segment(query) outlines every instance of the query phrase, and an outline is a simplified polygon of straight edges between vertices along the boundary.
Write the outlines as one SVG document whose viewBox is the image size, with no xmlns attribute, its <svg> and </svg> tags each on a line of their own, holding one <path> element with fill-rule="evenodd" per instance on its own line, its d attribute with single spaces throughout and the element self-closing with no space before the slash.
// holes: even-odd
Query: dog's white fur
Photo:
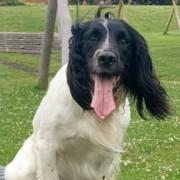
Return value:
<svg viewBox="0 0 180 180">
<path fill-rule="evenodd" d="M 12 162 L 6 167 L 5 176 L 5 180 L 85 180 L 102 180 L 104 176 L 106 180 L 114 180 L 119 169 L 120 152 L 122 151 L 122 142 L 124 134 L 130 122 L 130 108 L 127 99 L 121 98 L 119 107 L 115 110 L 111 116 L 104 120 L 99 120 L 93 111 L 83 111 L 81 107 L 75 102 L 70 93 L 66 78 L 66 64 L 57 74 L 50 84 L 49 90 L 41 103 L 33 121 L 33 133 L 26 141 Z"/>
</svg>

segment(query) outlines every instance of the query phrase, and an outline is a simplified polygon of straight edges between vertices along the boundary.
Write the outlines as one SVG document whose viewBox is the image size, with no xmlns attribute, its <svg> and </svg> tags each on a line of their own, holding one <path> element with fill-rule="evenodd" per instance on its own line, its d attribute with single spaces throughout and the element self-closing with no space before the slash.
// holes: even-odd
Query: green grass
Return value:
<svg viewBox="0 0 180 180">
<path fill-rule="evenodd" d="M 175 24 L 172 25 L 171 30 L 167 36 L 162 35 L 167 18 L 170 10 L 170 6 L 127 6 L 126 15 L 129 23 L 135 27 L 144 35 L 147 40 L 149 47 L 157 73 L 168 93 L 172 107 L 172 115 L 164 121 L 159 121 L 155 120 L 145 121 L 141 120 L 137 114 L 134 107 L 132 109 L 132 121 L 125 139 L 125 152 L 122 156 L 121 172 L 118 179 L 129 180 L 180 180 L 180 88 L 180 35 L 176 28 Z M 5 165 L 12 159 L 17 151 L 20 147 L 27 136 L 31 133 L 32 129 L 31 123 L 34 114 L 45 92 L 37 88 L 38 73 L 33 73 L 15 69 L 13 64 L 23 65 L 27 69 L 33 69 L 37 72 L 39 65 L 39 56 L 35 55 L 8 53 L 0 53 L 0 60 L 11 62 L 10 66 L 0 64 L 0 164 Z M 34 32 L 42 31 L 44 26 L 44 21 L 46 6 L 25 6 L 21 7 L 0 7 L 0 31 L 29 31 Z M 52 77 L 59 67 L 59 55 L 53 53 L 50 73 Z M 86 7 L 81 8 L 82 16 L 87 12 Z M 75 17 L 75 9 L 70 7 L 73 17 Z M 85 18 L 88 19 L 93 16 L 94 10 Z"/>
<path fill-rule="evenodd" d="M 0 7 L 0 32 L 4 31 L 11 32 L 9 31 L 22 32 L 42 32 L 44 28 L 46 14 L 47 6 L 41 5 L 27 5 L 25 6 L 4 7 Z M 126 6 L 125 10 L 125 14 L 127 18 L 129 23 L 139 30 L 143 32 L 161 32 L 164 30 L 166 22 L 171 10 L 171 6 Z M 88 6 L 81 6 L 79 10 L 80 10 L 79 15 L 80 13 L 80 19 L 84 19 L 86 20 L 92 18 L 96 12 L 97 8 L 93 6 L 92 7 Z M 70 9 L 74 22 L 76 18 L 76 12 L 74 7 L 70 5 Z M 112 11 L 115 15 L 117 12 L 117 7 L 112 9 L 108 9 L 108 11 Z M 172 29 L 177 28 L 173 20 Z M 178 8 L 180 12 L 180 7 L 178 7 Z"/>
</svg>

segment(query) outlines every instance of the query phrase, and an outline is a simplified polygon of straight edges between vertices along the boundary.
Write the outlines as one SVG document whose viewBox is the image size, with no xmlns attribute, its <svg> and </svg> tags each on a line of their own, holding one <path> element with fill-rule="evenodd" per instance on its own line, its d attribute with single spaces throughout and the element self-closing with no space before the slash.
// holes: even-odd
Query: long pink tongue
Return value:
<svg viewBox="0 0 180 180">
<path fill-rule="evenodd" d="M 113 96 L 113 78 L 109 79 L 101 79 L 100 77 L 96 76 L 95 79 L 95 86 L 94 93 L 92 101 L 91 106 L 95 110 L 96 114 L 99 118 L 104 119 L 109 115 L 111 114 L 113 110 L 115 110 L 116 107 Z"/>
</svg>

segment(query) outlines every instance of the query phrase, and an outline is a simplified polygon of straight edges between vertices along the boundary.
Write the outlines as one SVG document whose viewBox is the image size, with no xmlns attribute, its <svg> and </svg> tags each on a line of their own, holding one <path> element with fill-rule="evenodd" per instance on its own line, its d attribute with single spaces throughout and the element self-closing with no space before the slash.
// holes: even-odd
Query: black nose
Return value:
<svg viewBox="0 0 180 180">
<path fill-rule="evenodd" d="M 117 57 L 115 53 L 111 51 L 103 51 L 99 53 L 97 57 L 97 62 L 98 60 L 99 65 L 103 65 L 107 66 L 114 65 L 116 63 L 117 59 Z"/>
</svg>

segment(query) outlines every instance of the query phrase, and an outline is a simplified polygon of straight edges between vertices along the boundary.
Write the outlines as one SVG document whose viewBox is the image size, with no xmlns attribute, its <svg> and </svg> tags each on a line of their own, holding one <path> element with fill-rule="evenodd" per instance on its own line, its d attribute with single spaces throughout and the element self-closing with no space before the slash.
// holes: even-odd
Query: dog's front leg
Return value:
<svg viewBox="0 0 180 180">
<path fill-rule="evenodd" d="M 59 180 L 57 168 L 56 164 L 56 151 L 51 141 L 40 139 L 39 138 L 36 144 L 36 148 L 37 166 L 37 170 L 38 180 Z"/>
</svg>

